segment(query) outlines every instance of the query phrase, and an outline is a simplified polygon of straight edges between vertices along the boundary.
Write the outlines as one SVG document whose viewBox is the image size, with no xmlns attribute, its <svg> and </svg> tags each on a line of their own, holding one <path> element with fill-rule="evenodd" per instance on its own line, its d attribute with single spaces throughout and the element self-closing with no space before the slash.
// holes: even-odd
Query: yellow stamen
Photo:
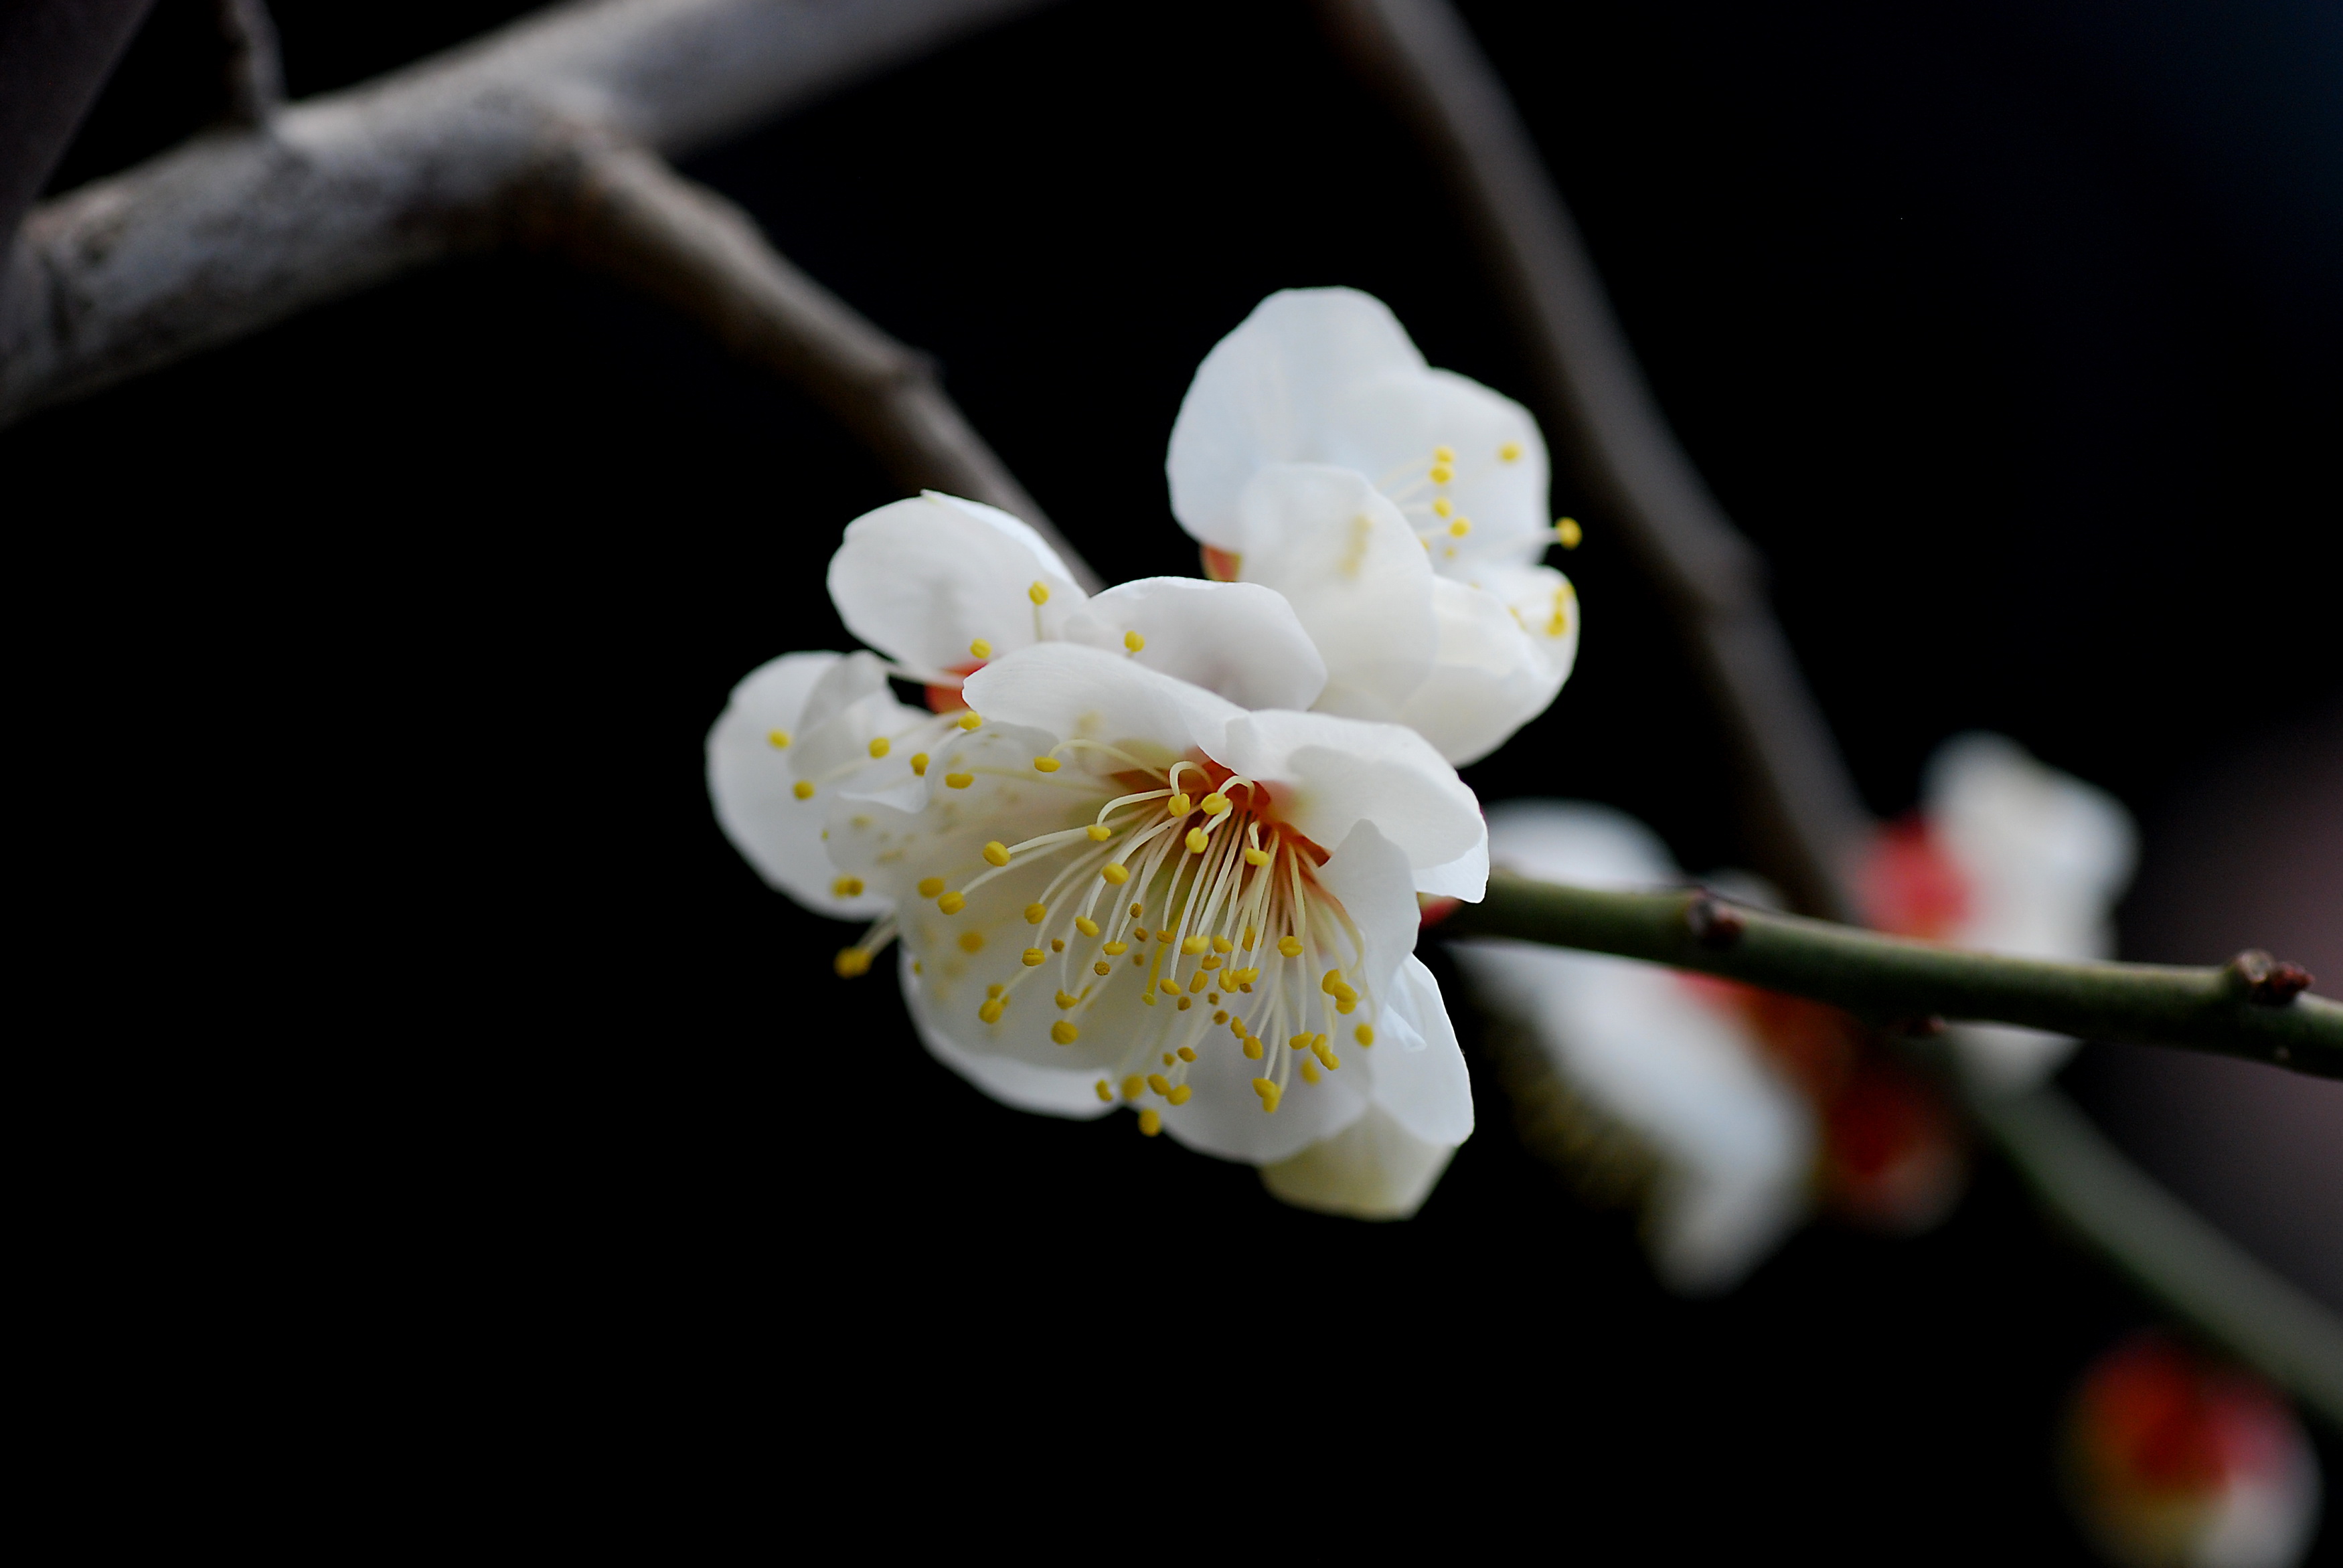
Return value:
<svg viewBox="0 0 2343 1568">
<path fill-rule="evenodd" d="M 1040 925 L 1048 914 L 1047 906 L 1039 902 L 1027 906 L 1022 912 L 1028 924 Z"/>
<path fill-rule="evenodd" d="M 1248 847 L 1243 851 L 1243 859 L 1248 864 L 1257 867 L 1268 866 L 1272 857 L 1268 852 L 1256 848 Z M 1249 948 L 1251 943 L 1246 944 Z"/>
<path fill-rule="evenodd" d="M 1189 829 L 1184 841 L 1187 849 L 1191 853 L 1201 854 L 1205 850 L 1209 839 L 1202 827 Z"/>
<path fill-rule="evenodd" d="M 1149 1075 L 1147 1081 L 1149 1088 L 1160 1095 L 1168 1095 L 1171 1087 L 1167 1079 L 1159 1073 Z"/>
<path fill-rule="evenodd" d="M 1096 1081 L 1095 1089 L 1098 1096 L 1101 1101 L 1111 1104 L 1114 1097 L 1109 1081 L 1103 1078 Z"/>
<path fill-rule="evenodd" d="M 891 740 L 885 737 L 878 737 L 870 741 L 868 749 L 869 754 L 874 759 L 880 759 L 889 755 L 891 749 Z"/>
<path fill-rule="evenodd" d="M 999 840 L 986 842 L 981 851 L 983 859 L 995 867 L 1005 867 L 1010 863 L 1011 856 L 1005 846 Z"/>
<path fill-rule="evenodd" d="M 1435 447 L 1433 457 L 1436 464 L 1453 464 L 1455 459 L 1454 448 L 1443 445 Z"/>
<path fill-rule="evenodd" d="M 1134 629 L 1125 632 L 1123 642 L 1128 651 L 1134 654 L 1143 649 L 1145 643 L 1144 637 Z"/>
<path fill-rule="evenodd" d="M 1165 803 L 1168 814 L 1176 817 L 1183 816 L 1189 813 L 1192 807 L 1191 798 L 1182 791 L 1170 796 Z"/>
<path fill-rule="evenodd" d="M 1436 515 L 1444 519 L 1453 514 L 1453 503 L 1445 498 L 1439 498 L 1433 502 L 1433 509 Z"/>
<path fill-rule="evenodd" d="M 1443 464 L 1433 467 L 1430 471 L 1429 477 L 1433 484 L 1447 484 L 1453 479 L 1453 471 Z"/>
<path fill-rule="evenodd" d="M 1523 449 L 1520 443 L 1509 441 L 1500 447 L 1497 454 L 1500 460 L 1508 463 L 1518 461 L 1523 455 Z"/>
<path fill-rule="evenodd" d="M 768 732 L 768 741 L 775 749 L 785 749 L 791 743 L 791 736 L 785 730 L 776 729 Z"/>
<path fill-rule="evenodd" d="M 1192 935 L 1183 940 L 1181 945 L 1182 952 L 1192 956 L 1203 953 L 1208 950 L 1210 944 L 1207 939 L 1201 935 Z"/>
<path fill-rule="evenodd" d="M 860 879 L 850 876 L 839 878 L 833 884 L 833 892 L 836 896 L 850 898 L 860 896 L 865 886 Z"/>
<path fill-rule="evenodd" d="M 982 930 L 971 929 L 960 934 L 956 940 L 961 950 L 971 954 L 980 951 L 986 942 Z"/>
<path fill-rule="evenodd" d="M 1120 885 L 1127 880 L 1130 873 L 1126 868 L 1119 863 L 1110 863 L 1103 867 L 1101 873 L 1103 879 L 1111 885 Z"/>
<path fill-rule="evenodd" d="M 1110 957 L 1119 957 L 1129 950 L 1129 944 L 1120 941 L 1111 941 L 1103 945 L 1101 951 Z"/>
<path fill-rule="evenodd" d="M 1145 1136 L 1152 1137 L 1161 1133 L 1161 1119 L 1160 1112 L 1151 1107 L 1141 1111 L 1137 1119 L 1139 1131 Z"/>
<path fill-rule="evenodd" d="M 1107 976 L 1111 973 L 1111 964 L 1102 959 L 1094 962 L 1092 966 L 1094 973 L 1101 977 Z"/>
<path fill-rule="evenodd" d="M 816 791 L 816 786 L 809 780 L 799 779 L 793 785 L 793 793 L 796 799 L 802 800 L 811 799 Z"/>
<path fill-rule="evenodd" d="M 1472 527 L 1470 519 L 1459 517 L 1451 523 L 1447 531 L 1453 537 L 1461 538 L 1469 534 Z"/>
<path fill-rule="evenodd" d="M 1304 1057 L 1300 1063 L 1300 1075 L 1306 1083 L 1316 1084 L 1320 1080 L 1321 1074 L 1318 1063 L 1313 1058 Z"/>
<path fill-rule="evenodd" d="M 1180 1060 L 1192 1063 L 1198 1060 L 1197 1054 L 1192 1047 L 1184 1045 L 1179 1048 L 1176 1053 Z"/>
<path fill-rule="evenodd" d="M 1174 1087 L 1166 1097 L 1169 1103 L 1176 1107 L 1186 1103 L 1192 1094 L 1192 1089 L 1188 1084 L 1182 1084 Z"/>
<path fill-rule="evenodd" d="M 1036 579 L 1027 589 L 1028 598 L 1037 607 L 1048 603 L 1050 598 L 1050 588 L 1043 583 Z"/>
<path fill-rule="evenodd" d="M 1100 934 L 1100 928 L 1096 922 L 1086 916 L 1077 916 L 1075 922 L 1076 928 L 1083 936 L 1094 938 Z"/>
<path fill-rule="evenodd" d="M 995 997 L 980 1005 L 979 1011 L 980 1020 L 988 1024 L 998 1023 L 1005 1008 L 1006 999 Z"/>
<path fill-rule="evenodd" d="M 1233 945 L 1225 936 L 1214 935 L 1210 941 L 1214 951 L 1219 954 L 1227 955 L 1233 951 Z"/>
<path fill-rule="evenodd" d="M 1583 530 L 1577 520 L 1565 517 L 1558 519 L 1555 525 L 1555 532 L 1558 542 L 1566 549 L 1575 549 L 1583 539 Z"/>
<path fill-rule="evenodd" d="M 915 776 L 924 777 L 930 760 L 929 754 L 921 752 L 913 754 L 909 761 Z"/>
<path fill-rule="evenodd" d="M 955 772 L 945 775 L 945 782 L 948 788 L 955 789 L 965 789 L 973 783 L 973 775 L 966 772 Z"/>
<path fill-rule="evenodd" d="M 1276 1083 L 1267 1078 L 1255 1078 L 1251 1084 L 1262 1100 L 1263 1111 L 1272 1115 L 1275 1112 L 1282 1091 Z"/>
<path fill-rule="evenodd" d="M 1061 764 L 1060 760 L 1054 758 L 1046 756 L 1037 756 L 1032 760 L 1032 765 L 1037 771 L 1047 774 L 1060 770 Z"/>
<path fill-rule="evenodd" d="M 1321 987 L 1322 991 L 1331 995 L 1341 981 L 1341 972 L 1339 969 L 1329 969 L 1322 979 Z"/>
<path fill-rule="evenodd" d="M 1135 1101 L 1140 1098 L 1145 1088 L 1144 1080 L 1141 1075 L 1133 1074 L 1124 1079 L 1121 1088 L 1123 1098 L 1127 1101 Z"/>
<path fill-rule="evenodd" d="M 1258 1060 L 1263 1057 L 1263 1044 L 1256 1036 L 1245 1036 L 1242 1050 L 1248 1059 Z"/>
<path fill-rule="evenodd" d="M 933 898 L 940 894 L 946 885 L 944 879 L 937 877 L 923 878 L 917 885 L 917 893 L 923 898 Z"/>
<path fill-rule="evenodd" d="M 1044 950 L 1037 948 L 1030 948 L 1023 950 L 1021 957 L 1023 964 L 1027 967 L 1037 967 L 1045 962 L 1048 956 Z"/>
<path fill-rule="evenodd" d="M 863 950 L 853 946 L 840 950 L 834 960 L 834 971 L 840 978 L 848 979 L 856 978 L 869 972 L 872 955 Z"/>
<path fill-rule="evenodd" d="M 972 657 L 980 659 L 990 659 L 992 656 L 993 648 L 988 640 L 980 638 L 972 641 L 970 646 L 970 652 Z"/>
<path fill-rule="evenodd" d="M 1279 939 L 1278 950 L 1283 956 L 1290 959 L 1299 957 L 1302 951 L 1301 940 L 1296 936 L 1289 935 Z"/>
<path fill-rule="evenodd" d="M 1086 830 L 1088 837 L 1093 841 L 1103 842 L 1111 837 L 1111 829 L 1101 824 L 1091 824 Z"/>
<path fill-rule="evenodd" d="M 959 728 L 964 731 L 971 731 L 980 726 L 981 722 L 980 717 L 971 709 L 961 714 L 957 721 Z"/>
<path fill-rule="evenodd" d="M 1371 1025 L 1363 1023 L 1354 1029 L 1354 1037 L 1362 1047 L 1372 1047 L 1374 1042 L 1375 1032 Z"/>
<path fill-rule="evenodd" d="M 1202 809 L 1209 815 L 1216 817 L 1225 813 L 1232 809 L 1232 803 L 1222 794 L 1216 791 L 1206 795 L 1200 803 Z"/>
<path fill-rule="evenodd" d="M 965 900 L 963 895 L 956 890 L 943 895 L 937 900 L 939 909 L 941 913 L 948 915 L 958 914 L 965 906 Z"/>
<path fill-rule="evenodd" d="M 1072 1045 L 1079 1037 L 1079 1030 L 1069 1021 L 1061 1020 L 1052 1023 L 1050 1032 L 1051 1040 L 1060 1046 Z"/>
</svg>

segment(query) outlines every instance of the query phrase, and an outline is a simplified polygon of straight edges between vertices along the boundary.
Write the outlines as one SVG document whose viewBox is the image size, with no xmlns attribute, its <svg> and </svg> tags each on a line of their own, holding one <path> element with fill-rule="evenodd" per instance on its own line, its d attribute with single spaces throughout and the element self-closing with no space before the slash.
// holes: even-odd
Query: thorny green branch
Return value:
<svg viewBox="0 0 2343 1568">
<path fill-rule="evenodd" d="M 2343 1078 L 2343 1003 L 2301 993 L 2311 977 L 2261 953 L 2245 953 L 2220 969 L 2060 961 L 1988 955 L 1725 903 L 1702 891 L 1614 892 L 1539 882 L 1499 873 L 1492 876 L 1485 902 L 1460 907 L 1438 928 L 1443 934 L 1509 937 L 1619 955 L 1708 973 L 1836 1005 L 1878 1024 L 1954 1018 L 2016 1024 L 2102 1040 L 2173 1046 L 2247 1059 L 2326 1078 Z"/>
</svg>

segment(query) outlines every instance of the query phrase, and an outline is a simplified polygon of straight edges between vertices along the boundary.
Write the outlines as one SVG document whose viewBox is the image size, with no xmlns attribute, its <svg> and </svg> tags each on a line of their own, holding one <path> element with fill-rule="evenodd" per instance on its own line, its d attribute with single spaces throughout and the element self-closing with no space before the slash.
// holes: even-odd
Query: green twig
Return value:
<svg viewBox="0 0 2343 1568">
<path fill-rule="evenodd" d="M 1459 906 L 1440 928 L 1442 934 L 1510 937 L 1619 955 L 1717 975 L 1837 1005 L 1878 1024 L 1960 1019 L 2016 1024 L 2106 1041 L 2167 1045 L 2243 1058 L 2326 1078 L 2343 1078 L 2343 1003 L 2298 992 L 2308 976 L 2251 952 L 2219 969 L 2056 961 L 1983 954 L 1728 904 L 1701 891 L 1608 892 L 1500 875 L 1492 876 L 1484 902 Z"/>
</svg>

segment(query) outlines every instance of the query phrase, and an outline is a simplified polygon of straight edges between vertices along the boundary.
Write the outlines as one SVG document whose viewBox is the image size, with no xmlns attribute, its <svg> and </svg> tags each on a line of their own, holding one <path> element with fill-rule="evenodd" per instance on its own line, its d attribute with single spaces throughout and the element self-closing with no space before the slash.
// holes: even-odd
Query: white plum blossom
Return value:
<svg viewBox="0 0 2343 1568">
<path fill-rule="evenodd" d="M 1486 849 L 1476 801 L 1446 763 L 1410 730 L 1291 709 L 1253 709 L 1104 649 L 1059 641 L 1021 649 L 969 678 L 964 693 L 982 722 L 940 749 L 923 780 L 831 807 L 829 849 L 840 868 L 895 900 L 907 996 L 929 1049 L 999 1100 L 1056 1115 L 1096 1114 L 1119 1102 L 1141 1107 L 1141 1125 L 1206 1152 L 1262 1166 L 1280 1197 L 1342 1212 L 1410 1213 L 1472 1126 L 1469 1079 L 1433 978 L 1413 956 L 1419 890 L 1477 899 Z M 1256 640 L 1224 650 L 1249 664 L 1274 663 L 1275 647 Z"/>
<path fill-rule="evenodd" d="M 1475 940 L 1453 945 L 1456 961 L 1486 1007 L 1520 1025 L 1525 1042 L 1578 1100 L 1627 1136 L 1657 1167 L 1644 1206 L 1644 1236 L 1656 1274 L 1676 1291 L 1698 1294 L 1731 1288 L 1805 1217 L 1817 1151 L 1818 1130 L 1807 1101 L 1769 1060 L 1749 1028 L 1674 971 L 1632 960 L 1509 940 Z M 1521 875 L 1586 887 L 1648 890 L 1682 883 L 1665 847 L 1640 822 L 1606 808 L 1577 802 L 1519 799 L 1494 806 L 1488 813 L 1492 864 Z"/>
<path fill-rule="evenodd" d="M 1331 676 L 1321 709 L 1413 727 L 1459 766 L 1484 756 L 1553 701 L 1574 665 L 1581 618 L 1569 579 L 1539 562 L 1557 533 L 1547 511 L 1548 457 L 1534 419 L 1518 405 L 1458 374 L 1432 369 L 1383 303 L 1353 289 L 1287 290 L 1272 296 L 1205 357 L 1182 403 L 1166 458 L 1173 513 L 1201 545 L 1212 577 L 1265 584 L 1286 595 L 1326 658 Z"/>
<path fill-rule="evenodd" d="M 1867 920 L 1881 929 L 1992 952 L 2051 959 L 2102 959 L 2116 951 L 2111 909 L 2129 880 L 2136 859 L 2136 833 L 2127 812 L 2107 793 L 2036 760 L 2012 741 L 1997 735 L 1970 733 L 1945 742 L 1926 768 L 1920 812 L 1884 832 L 1863 872 Z M 2001 1091 L 2029 1088 L 2053 1072 L 2076 1048 L 2072 1039 L 2013 1026 L 1962 1022 L 1948 1030 L 1964 1070 L 1982 1087 Z"/>
<path fill-rule="evenodd" d="M 1129 1104 L 1144 1131 L 1262 1167 L 1265 1185 L 1289 1203 L 1369 1218 L 1412 1214 L 1473 1126 L 1469 1079 L 1435 982 L 1413 954 L 1419 892 L 1478 899 L 1488 862 L 1476 801 L 1448 764 L 1412 730 L 1307 711 L 1326 685 L 1326 665 L 1283 598 L 1260 584 L 1144 578 L 1089 598 L 1031 528 L 995 509 L 932 494 L 880 509 L 851 525 L 829 577 L 843 620 L 878 652 L 787 654 L 745 679 L 708 738 L 709 787 L 725 832 L 770 882 L 814 910 L 877 922 L 839 958 L 840 975 L 859 974 L 900 932 L 902 980 L 918 1032 L 931 1052 L 995 1098 L 1028 1110 L 1081 1117 Z M 895 700 L 889 678 L 925 684 L 933 714 Z"/>
</svg>

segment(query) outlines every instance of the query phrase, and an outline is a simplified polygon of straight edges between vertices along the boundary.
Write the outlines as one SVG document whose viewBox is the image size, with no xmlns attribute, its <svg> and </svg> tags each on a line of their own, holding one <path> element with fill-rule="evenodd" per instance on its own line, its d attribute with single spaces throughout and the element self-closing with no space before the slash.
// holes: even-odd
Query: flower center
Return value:
<svg viewBox="0 0 2343 1568">
<path fill-rule="evenodd" d="M 1149 1013 L 1133 1028 L 1122 1009 L 1112 1024 L 1131 1038 L 1091 1041 L 1105 1050 L 1099 1097 L 1185 1104 L 1191 1067 L 1211 1050 L 1237 1050 L 1258 1067 L 1252 1087 L 1272 1114 L 1294 1076 L 1311 1084 L 1342 1066 L 1332 1040 L 1343 1030 L 1361 1047 L 1373 1045 L 1375 1008 L 1363 985 L 1364 937 L 1317 877 L 1328 853 L 1279 817 L 1272 789 L 1201 756 L 1156 768 L 1101 742 L 1073 739 L 1034 760 L 1036 770 L 1055 775 L 1071 757 L 1101 769 L 1057 781 L 1074 788 L 1120 786 L 1122 791 L 1101 799 L 1091 822 L 1011 845 L 993 840 L 982 850 L 987 868 L 954 888 L 940 875 L 922 879 L 917 891 L 950 917 L 995 878 L 1054 859 L 1059 864 L 1022 915 L 1032 931 L 1021 965 L 1004 982 L 990 985 L 977 1014 L 987 1026 L 1041 1028 L 1003 1022 L 1027 989 L 1053 990 L 1052 1041 L 1072 1047 L 1105 1002 L 1133 989 Z M 971 925 L 956 940 L 970 954 L 982 950 L 983 935 Z M 1160 1129 L 1160 1111 L 1142 1110 L 1142 1131 Z"/>
</svg>

